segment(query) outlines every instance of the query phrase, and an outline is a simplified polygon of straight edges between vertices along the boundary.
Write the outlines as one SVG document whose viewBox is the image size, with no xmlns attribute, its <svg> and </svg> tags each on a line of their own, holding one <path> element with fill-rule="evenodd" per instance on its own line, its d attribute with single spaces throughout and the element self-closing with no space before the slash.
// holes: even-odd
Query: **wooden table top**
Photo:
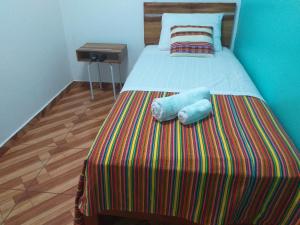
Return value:
<svg viewBox="0 0 300 225">
<path fill-rule="evenodd" d="M 90 59 L 90 54 L 97 54 L 101 55 L 105 54 L 107 58 L 103 61 L 101 62 L 104 63 L 121 64 L 123 60 L 123 59 L 127 54 L 127 45 L 125 44 L 120 44 L 100 43 L 87 43 L 84 45 L 76 50 L 77 58 L 78 61 L 84 62 L 88 62 L 92 59 Z"/>
<path fill-rule="evenodd" d="M 99 52 L 116 53 L 122 53 L 127 47 L 127 45 L 123 44 L 118 44 L 100 43 L 86 43 L 86 44 L 79 48 L 77 51 L 88 51 Z"/>
</svg>

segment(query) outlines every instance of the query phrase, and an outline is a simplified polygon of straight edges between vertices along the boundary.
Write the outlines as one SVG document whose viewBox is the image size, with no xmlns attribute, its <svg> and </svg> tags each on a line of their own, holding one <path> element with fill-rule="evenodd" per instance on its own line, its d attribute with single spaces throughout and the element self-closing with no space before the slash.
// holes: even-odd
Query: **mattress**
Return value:
<svg viewBox="0 0 300 225">
<path fill-rule="evenodd" d="M 218 85 L 207 79 L 194 84 L 192 77 L 185 83 L 180 74 L 190 77 L 190 71 L 196 71 L 193 76 L 204 76 L 199 68 L 183 70 L 172 77 L 166 78 L 168 64 L 159 66 L 163 73 L 154 66 L 158 62 L 156 53 L 151 57 L 152 52 L 156 52 L 155 47 L 147 47 L 138 61 L 115 104 L 99 131 L 83 167 L 77 192 L 75 211 L 75 224 L 84 225 L 84 216 L 111 215 L 124 215 L 124 214 L 152 216 L 182 219 L 189 222 L 208 225 L 213 224 L 297 224 L 299 212 L 299 152 L 282 127 L 247 75 L 232 54 L 226 49 L 212 61 L 208 60 L 211 67 L 209 76 L 217 76 L 216 65 L 230 65 L 230 61 L 235 62 L 227 67 L 233 69 L 229 72 L 223 67 L 220 71 L 220 76 L 224 82 Z M 162 123 L 156 121 L 151 114 L 151 102 L 158 97 L 168 96 L 196 86 L 208 86 L 213 92 L 211 99 L 213 112 L 207 119 L 188 126 L 181 125 L 178 119 Z M 235 82 L 225 78 L 224 73 L 239 77 Z M 181 58 L 183 65 L 175 65 L 179 69 L 185 65 L 190 65 L 187 58 Z M 221 62 L 223 53 L 229 57 L 229 62 Z M 170 63 L 174 59 L 164 59 Z M 241 85 L 245 89 L 236 90 Z M 189 59 L 199 63 L 195 58 Z M 233 68 L 241 68 L 239 72 Z M 215 65 L 215 59 L 220 62 Z M 151 66 L 147 66 L 147 60 Z"/>
<path fill-rule="evenodd" d="M 149 91 L 179 92 L 201 86 L 209 88 L 212 94 L 227 95 L 240 95 L 253 96 L 262 99 L 262 97 L 245 70 L 237 59 L 229 49 L 225 48 L 221 52 L 217 52 L 214 57 L 203 58 L 193 57 L 170 57 L 170 53 L 167 51 L 160 51 L 156 45 L 148 46 L 144 49 L 135 66 L 129 76 L 121 92 L 132 90 Z"/>
</svg>

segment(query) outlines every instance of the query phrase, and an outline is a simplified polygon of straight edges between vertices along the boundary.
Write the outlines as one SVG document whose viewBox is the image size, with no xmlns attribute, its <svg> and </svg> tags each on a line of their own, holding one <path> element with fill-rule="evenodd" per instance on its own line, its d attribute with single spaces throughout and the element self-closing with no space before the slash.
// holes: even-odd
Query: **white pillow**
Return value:
<svg viewBox="0 0 300 225">
<path fill-rule="evenodd" d="M 222 51 L 221 36 L 221 28 L 223 16 L 223 13 L 194 13 L 190 14 L 170 13 L 165 13 L 162 17 L 162 26 L 159 44 L 159 50 L 170 50 L 171 40 L 171 27 L 178 25 L 204 26 L 213 26 L 214 51 Z"/>
</svg>

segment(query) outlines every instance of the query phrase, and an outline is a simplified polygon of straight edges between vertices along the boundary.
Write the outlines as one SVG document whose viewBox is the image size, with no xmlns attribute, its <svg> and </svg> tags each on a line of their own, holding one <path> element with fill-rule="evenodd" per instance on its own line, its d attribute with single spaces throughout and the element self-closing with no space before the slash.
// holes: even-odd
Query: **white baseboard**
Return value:
<svg viewBox="0 0 300 225">
<path fill-rule="evenodd" d="M 82 80 L 77 79 L 72 81 L 77 82 L 89 82 L 89 80 L 82 79 Z M 112 83 L 112 81 L 110 80 L 104 80 L 101 82 L 106 83 Z M 100 81 L 96 80 L 91 81 L 94 83 L 98 83 Z M 115 83 L 118 83 L 119 81 L 120 80 L 116 80 Z"/>
<path fill-rule="evenodd" d="M 71 81 L 66 85 L 53 97 L 45 104 L 32 116 L 24 123 L 14 132 L 6 139 L 1 143 L 0 142 L 0 147 L 4 146 L 4 144 L 5 144 L 16 134 L 22 129 L 32 120 L 46 107 L 59 95 L 72 83 L 74 82 L 73 80 Z"/>
</svg>

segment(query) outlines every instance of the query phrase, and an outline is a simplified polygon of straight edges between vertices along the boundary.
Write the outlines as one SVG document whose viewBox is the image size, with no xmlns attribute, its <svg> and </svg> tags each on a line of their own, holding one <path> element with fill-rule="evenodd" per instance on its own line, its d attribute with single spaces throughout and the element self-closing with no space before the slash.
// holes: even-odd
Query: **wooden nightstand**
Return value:
<svg viewBox="0 0 300 225">
<path fill-rule="evenodd" d="M 115 75 L 113 67 L 113 64 L 117 64 L 119 69 L 119 75 L 120 73 L 120 65 L 122 64 L 123 60 L 127 53 L 127 45 L 123 44 L 115 44 L 95 43 L 88 43 L 76 50 L 76 52 L 78 61 L 83 62 L 88 62 L 88 70 L 89 80 L 90 84 L 91 98 L 94 99 L 93 88 L 91 77 L 90 66 L 93 63 L 97 63 L 99 72 L 100 80 L 100 88 L 102 88 L 101 78 L 100 73 L 100 63 L 104 63 L 109 64 L 112 80 L 113 89 L 114 97 L 116 100 L 115 79 Z M 122 85 L 121 82 L 121 76 L 120 79 L 120 85 Z"/>
</svg>

